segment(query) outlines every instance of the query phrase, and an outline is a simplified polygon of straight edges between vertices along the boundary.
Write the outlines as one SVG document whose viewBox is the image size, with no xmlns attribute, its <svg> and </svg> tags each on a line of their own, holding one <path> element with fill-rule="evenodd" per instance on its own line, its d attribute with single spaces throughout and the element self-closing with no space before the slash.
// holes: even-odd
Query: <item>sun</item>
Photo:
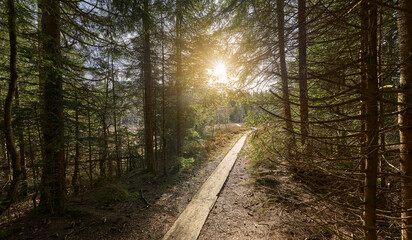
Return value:
<svg viewBox="0 0 412 240">
<path fill-rule="evenodd" d="M 214 73 L 214 75 L 219 77 L 222 76 L 226 76 L 226 67 L 224 63 L 222 62 L 217 62 L 214 67 L 213 75 Z"/>
<path fill-rule="evenodd" d="M 213 77 L 212 82 L 219 83 L 228 84 L 227 70 L 226 65 L 223 61 L 216 61 L 213 66 L 212 73 Z"/>
</svg>

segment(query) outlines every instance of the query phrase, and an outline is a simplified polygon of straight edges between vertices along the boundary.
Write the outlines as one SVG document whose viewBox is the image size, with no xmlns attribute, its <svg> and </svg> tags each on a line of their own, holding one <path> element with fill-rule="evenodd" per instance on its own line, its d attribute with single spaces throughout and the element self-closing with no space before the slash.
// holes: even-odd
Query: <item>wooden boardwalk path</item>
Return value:
<svg viewBox="0 0 412 240">
<path fill-rule="evenodd" d="M 249 132 L 242 136 L 217 167 L 192 199 L 186 208 L 163 238 L 163 240 L 195 240 L 197 239 L 210 211 L 213 207 L 224 184 L 247 138 Z"/>
</svg>

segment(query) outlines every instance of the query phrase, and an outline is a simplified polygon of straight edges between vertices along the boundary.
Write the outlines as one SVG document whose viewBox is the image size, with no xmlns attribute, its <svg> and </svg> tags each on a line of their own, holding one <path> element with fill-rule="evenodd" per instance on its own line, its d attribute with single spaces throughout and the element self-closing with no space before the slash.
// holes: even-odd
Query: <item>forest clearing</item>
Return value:
<svg viewBox="0 0 412 240">
<path fill-rule="evenodd" d="M 0 0 L 0 158 L 0 239 L 328 239 L 393 239 L 412 240 L 412 0 L 406 0 L 42 0 Z"/>
</svg>

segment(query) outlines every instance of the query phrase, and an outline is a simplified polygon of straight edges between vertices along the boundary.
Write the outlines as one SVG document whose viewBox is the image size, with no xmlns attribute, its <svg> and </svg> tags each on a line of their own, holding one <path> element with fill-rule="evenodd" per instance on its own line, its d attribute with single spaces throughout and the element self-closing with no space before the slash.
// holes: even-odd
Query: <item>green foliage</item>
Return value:
<svg viewBox="0 0 412 240">
<path fill-rule="evenodd" d="M 107 205 L 112 204 L 116 202 L 123 201 L 130 201 L 134 200 L 139 196 L 138 192 L 129 192 L 128 187 L 128 185 L 122 182 L 118 181 L 116 182 L 112 182 L 101 188 L 96 191 L 95 199 L 99 204 L 103 205 Z"/>
<path fill-rule="evenodd" d="M 190 167 L 194 164 L 195 160 L 193 157 L 189 158 L 186 158 L 182 157 L 178 159 L 179 163 L 179 169 L 184 170 Z"/>
<path fill-rule="evenodd" d="M 203 141 L 204 143 L 204 141 L 200 135 L 195 129 L 192 128 L 187 131 L 185 141 L 184 152 L 186 156 L 199 157 L 200 157 L 201 150 L 204 146 Z"/>
</svg>

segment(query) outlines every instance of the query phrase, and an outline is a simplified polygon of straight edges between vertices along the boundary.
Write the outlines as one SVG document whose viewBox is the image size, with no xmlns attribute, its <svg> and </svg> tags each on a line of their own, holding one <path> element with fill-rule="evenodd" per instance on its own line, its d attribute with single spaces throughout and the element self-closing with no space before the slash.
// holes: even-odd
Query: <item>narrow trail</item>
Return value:
<svg viewBox="0 0 412 240">
<path fill-rule="evenodd" d="M 279 219 L 282 215 L 282 211 L 283 207 L 278 205 L 266 205 L 268 196 L 263 189 L 256 188 L 255 177 L 252 177 L 250 168 L 251 162 L 251 158 L 246 154 L 242 154 L 236 162 L 224 186 L 200 233 L 198 240 L 209 240 L 213 239 L 226 240 L 247 240 L 292 239 L 282 234 L 275 225 L 279 225 Z M 250 146 L 246 145 L 244 150 L 248 153 Z"/>
<path fill-rule="evenodd" d="M 192 199 L 186 208 L 163 238 L 163 240 L 181 239 L 190 240 L 196 240 L 198 237 L 207 218 L 217 199 L 219 194 L 229 175 L 247 138 L 250 131 L 241 137 L 235 145 L 229 152 Z"/>
</svg>

